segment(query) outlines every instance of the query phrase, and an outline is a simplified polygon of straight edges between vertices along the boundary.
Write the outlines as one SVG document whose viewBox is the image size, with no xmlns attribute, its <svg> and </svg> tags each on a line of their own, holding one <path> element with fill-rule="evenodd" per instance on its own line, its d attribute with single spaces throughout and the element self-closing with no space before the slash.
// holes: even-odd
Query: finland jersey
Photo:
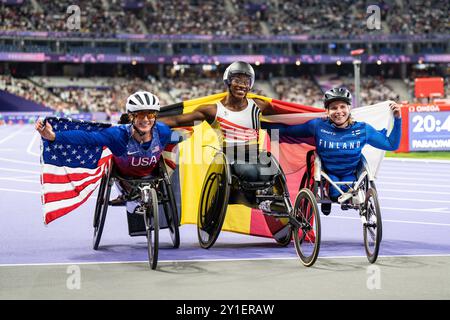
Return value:
<svg viewBox="0 0 450 320">
<path fill-rule="evenodd" d="M 337 128 L 328 122 L 319 119 L 319 121 L 316 120 L 315 139 L 317 152 L 320 157 L 325 170 L 333 173 L 338 176 L 350 174 L 355 170 L 361 159 L 362 150 L 367 141 L 366 136 L 366 123 L 361 122 L 357 122 L 349 128 Z"/>
<path fill-rule="evenodd" d="M 401 119 L 394 118 L 394 127 L 389 137 L 385 136 L 386 130 L 378 131 L 368 124 L 364 122 L 356 122 L 346 128 L 337 128 L 329 121 L 318 118 L 309 121 L 303 124 L 290 126 L 279 124 L 265 124 L 263 128 L 274 129 L 280 129 L 280 136 L 284 135 L 296 137 L 314 137 L 317 153 L 321 159 L 322 165 L 325 171 L 338 176 L 344 176 L 353 174 L 360 161 L 363 147 L 367 144 L 379 149 L 388 150 L 395 150 L 399 147 L 401 132 Z"/>
<path fill-rule="evenodd" d="M 258 143 L 260 124 L 260 109 L 252 99 L 247 99 L 247 106 L 244 110 L 238 111 L 232 111 L 226 108 L 221 102 L 217 102 L 217 107 L 216 118 L 212 125 L 213 128 L 220 131 L 219 141 L 224 147 L 254 144 Z"/>
</svg>

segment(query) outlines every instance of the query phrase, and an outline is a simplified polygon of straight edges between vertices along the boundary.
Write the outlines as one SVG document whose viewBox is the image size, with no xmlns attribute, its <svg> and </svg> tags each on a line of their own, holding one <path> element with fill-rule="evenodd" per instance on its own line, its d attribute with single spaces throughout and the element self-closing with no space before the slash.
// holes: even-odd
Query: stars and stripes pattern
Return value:
<svg viewBox="0 0 450 320">
<path fill-rule="evenodd" d="M 94 191 L 99 184 L 106 168 L 110 166 L 111 153 L 109 149 L 100 147 L 92 147 L 77 145 L 64 144 L 42 140 L 41 148 L 42 148 L 41 160 L 42 168 L 41 180 L 42 190 L 42 201 L 44 213 L 44 222 L 47 224 L 56 219 L 74 210 L 86 201 Z M 63 118 L 52 117 L 46 119 L 52 126 L 54 132 L 58 132 L 70 130 L 81 130 L 92 132 L 102 130 L 111 126 L 110 124 L 87 122 Z"/>
</svg>

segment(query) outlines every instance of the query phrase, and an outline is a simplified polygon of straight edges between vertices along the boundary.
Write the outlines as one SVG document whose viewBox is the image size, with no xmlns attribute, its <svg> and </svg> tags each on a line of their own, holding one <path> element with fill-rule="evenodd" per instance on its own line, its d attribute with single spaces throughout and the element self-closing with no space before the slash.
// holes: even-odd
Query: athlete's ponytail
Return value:
<svg viewBox="0 0 450 320">
<path fill-rule="evenodd" d="M 127 113 L 123 113 L 120 117 L 120 119 L 118 123 L 119 124 L 129 124 L 131 123 L 131 119 L 129 114 Z"/>
</svg>

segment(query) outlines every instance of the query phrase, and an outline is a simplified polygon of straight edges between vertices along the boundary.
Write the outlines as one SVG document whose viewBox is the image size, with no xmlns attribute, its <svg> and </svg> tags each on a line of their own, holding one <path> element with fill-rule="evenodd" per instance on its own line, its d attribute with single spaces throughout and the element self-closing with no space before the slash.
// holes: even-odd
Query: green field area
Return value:
<svg viewBox="0 0 450 320">
<path fill-rule="evenodd" d="M 435 159 L 446 160 L 450 160 L 450 152 L 443 151 L 441 152 L 419 152 L 401 153 L 397 153 L 388 151 L 387 153 L 386 151 L 386 157 L 397 158 L 404 158 L 425 159 Z"/>
</svg>

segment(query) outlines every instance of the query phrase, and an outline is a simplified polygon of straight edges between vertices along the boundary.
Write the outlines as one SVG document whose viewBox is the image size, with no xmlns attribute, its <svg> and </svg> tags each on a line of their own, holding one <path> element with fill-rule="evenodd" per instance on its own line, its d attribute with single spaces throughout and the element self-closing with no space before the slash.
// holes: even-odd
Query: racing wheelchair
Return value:
<svg viewBox="0 0 450 320">
<path fill-rule="evenodd" d="M 264 215 L 287 221 L 287 226 L 277 234 L 273 234 L 276 241 L 282 246 L 286 246 L 291 242 L 293 233 L 296 251 L 303 264 L 308 267 L 313 265 L 318 256 L 320 244 L 320 219 L 317 205 L 313 194 L 307 187 L 299 191 L 293 207 L 290 199 L 286 179 L 281 167 L 276 159 L 268 152 L 261 152 L 258 157 L 262 156 L 268 157 L 265 161 L 271 173 L 267 175 L 260 181 L 247 181 L 239 178 L 233 168 L 233 162 L 229 156 L 221 150 L 214 148 L 216 151 L 207 171 L 203 184 L 200 198 L 197 222 L 197 231 L 199 243 L 202 248 L 208 249 L 215 243 L 220 233 L 225 219 L 228 204 L 242 204 L 255 209 L 261 209 L 261 204 L 267 208 L 262 210 Z"/>
<path fill-rule="evenodd" d="M 179 224 L 180 218 L 178 214 L 177 207 L 169 175 L 165 166 L 163 157 L 161 155 L 155 174 L 150 177 L 146 177 L 138 179 L 131 179 L 120 176 L 113 164 L 107 169 L 101 181 L 96 204 L 93 224 L 94 228 L 93 243 L 93 249 L 98 250 L 106 218 L 108 207 L 114 205 L 110 198 L 111 189 L 113 184 L 117 182 L 126 184 L 128 190 L 124 194 L 126 202 L 133 201 L 137 202 L 136 210 L 131 214 L 127 212 L 128 226 L 130 236 L 146 236 L 148 248 L 148 258 L 151 269 L 156 269 L 158 260 L 159 234 L 159 230 L 163 228 L 168 228 L 174 248 L 178 248 L 180 244 Z M 164 214 L 160 214 L 159 205 L 163 207 Z"/>
<path fill-rule="evenodd" d="M 363 156 L 356 170 L 356 181 L 349 181 L 335 182 L 323 171 L 320 158 L 314 150 L 310 150 L 307 154 L 307 167 L 300 184 L 300 190 L 307 188 L 313 193 L 315 202 L 321 205 L 321 210 L 324 215 L 328 215 L 331 211 L 332 201 L 329 196 L 329 188 L 335 188 L 339 191 L 340 195 L 337 200 L 343 210 L 353 209 L 358 211 L 362 222 L 364 243 L 367 258 L 370 263 L 374 263 L 377 259 L 382 238 L 382 221 L 380 208 L 374 177 L 366 160 Z M 346 185 L 349 189 L 345 193 L 339 186 Z"/>
</svg>

